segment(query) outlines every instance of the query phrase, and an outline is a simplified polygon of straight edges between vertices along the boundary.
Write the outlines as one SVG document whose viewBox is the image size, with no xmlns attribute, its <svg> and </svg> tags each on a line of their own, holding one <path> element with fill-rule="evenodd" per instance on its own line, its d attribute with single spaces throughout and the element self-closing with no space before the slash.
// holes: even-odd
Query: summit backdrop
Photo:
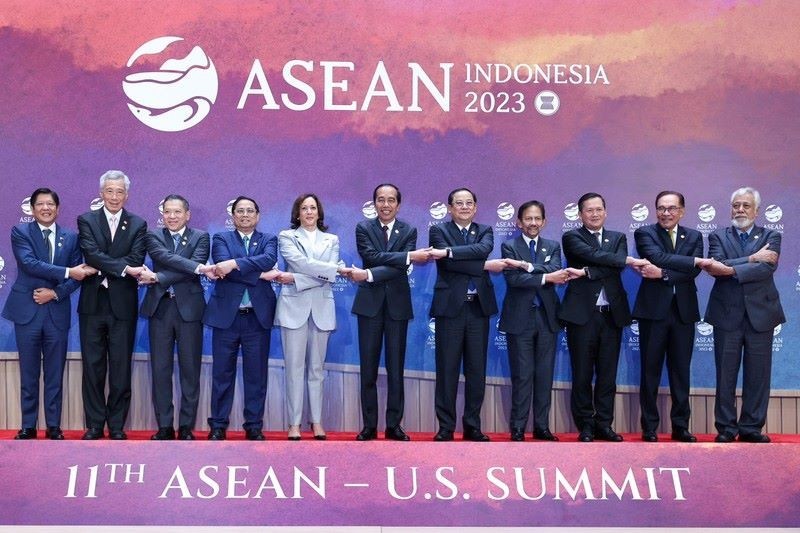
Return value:
<svg viewBox="0 0 800 533">
<path fill-rule="evenodd" d="M 494 226 L 496 258 L 502 241 L 515 235 L 516 208 L 529 198 L 543 201 L 547 208 L 546 237 L 559 239 L 562 232 L 578 226 L 576 199 L 590 189 L 606 196 L 609 228 L 624 231 L 632 254 L 634 228 L 655 222 L 654 197 L 662 188 L 683 191 L 688 202 L 683 224 L 707 234 L 730 223 L 729 194 L 743 184 L 757 187 L 764 198 L 757 222 L 785 233 L 777 280 L 789 322 L 776 330 L 772 388 L 800 389 L 800 366 L 797 361 L 800 254 L 798 250 L 800 59 L 797 49 L 800 3 L 783 1 L 507 1 L 237 2 L 0 0 L 0 305 L 5 302 L 17 271 L 8 236 L 11 225 L 32 220 L 27 196 L 38 186 L 52 187 L 62 196 L 60 223 L 75 229 L 75 216 L 97 205 L 99 176 L 108 169 L 122 169 L 133 180 L 127 208 L 145 218 L 150 228 L 164 227 L 158 207 L 165 194 L 180 193 L 191 201 L 191 225 L 214 232 L 232 229 L 228 203 L 240 193 L 255 197 L 262 210 L 260 229 L 274 234 L 288 226 L 291 202 L 302 191 L 321 196 L 330 230 L 340 236 L 342 260 L 359 265 L 353 232 L 356 222 L 375 215 L 370 196 L 377 182 L 395 182 L 403 192 L 400 217 L 419 228 L 418 246 L 427 246 L 429 226 L 446 221 L 446 197 L 451 188 L 468 186 L 478 194 L 478 221 Z M 409 329 L 408 369 L 433 372 L 433 323 L 428 316 L 436 266 L 423 264 L 411 272 L 415 317 Z M 335 286 L 338 328 L 331 338 L 328 362 L 358 364 L 355 318 L 349 313 L 355 288 L 342 279 Z M 712 328 L 701 322 L 697 327 L 692 386 L 714 387 Z M 639 377 L 638 331 L 635 325 L 624 332 L 619 383 L 636 385 Z M 492 319 L 488 373 L 508 376 L 505 337 Z M 0 351 L 16 351 L 11 322 L 0 321 Z M 555 379 L 570 381 L 567 347 L 561 343 Z M 703 310 L 712 280 L 702 273 L 697 281 Z M 623 276 L 632 302 L 640 279 L 628 269 Z M 146 323 L 140 322 L 135 351 L 147 352 Z M 499 300 L 506 293 L 502 275 L 492 275 Z M 79 351 L 76 326 L 72 328 L 70 350 Z M 273 342 L 271 357 L 280 358 L 280 342 Z"/>
</svg>

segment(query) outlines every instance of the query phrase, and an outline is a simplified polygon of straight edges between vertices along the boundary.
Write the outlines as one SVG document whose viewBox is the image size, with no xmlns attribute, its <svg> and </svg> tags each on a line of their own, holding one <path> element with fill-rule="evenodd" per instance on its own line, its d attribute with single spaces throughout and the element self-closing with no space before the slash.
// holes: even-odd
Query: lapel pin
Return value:
<svg viewBox="0 0 800 533">
<path fill-rule="evenodd" d="M 753 238 L 754 240 L 759 238 L 758 234 L 757 236 L 756 234 Z"/>
<path fill-rule="evenodd" d="M 607 243 L 609 242 L 609 239 L 604 239 L 604 242 Z"/>
<path fill-rule="evenodd" d="M 58 247 L 62 247 L 62 243 L 60 241 L 57 245 Z"/>
<path fill-rule="evenodd" d="M 542 247 L 541 252 L 543 252 L 543 253 L 547 252 L 547 250 L 543 248 Z"/>
<path fill-rule="evenodd" d="M 253 247 L 255 247 L 259 244 L 256 242 L 252 242 L 251 245 Z"/>
<path fill-rule="evenodd" d="M 399 234 L 399 230 L 395 229 L 394 232 L 395 234 Z"/>
<path fill-rule="evenodd" d="M 680 235 L 680 238 L 683 239 L 685 238 L 685 235 L 681 234 L 683 235 Z"/>
<path fill-rule="evenodd" d="M 474 231 L 475 230 L 471 231 L 470 232 L 471 235 L 475 235 L 477 233 Z"/>
</svg>

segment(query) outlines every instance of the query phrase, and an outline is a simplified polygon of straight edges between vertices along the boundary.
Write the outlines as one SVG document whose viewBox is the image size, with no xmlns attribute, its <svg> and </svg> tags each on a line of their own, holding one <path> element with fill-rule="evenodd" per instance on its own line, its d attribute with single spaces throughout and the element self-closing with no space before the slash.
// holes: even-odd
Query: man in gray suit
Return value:
<svg viewBox="0 0 800 533">
<path fill-rule="evenodd" d="M 716 382 L 715 425 L 718 431 L 716 442 L 725 443 L 731 442 L 738 436 L 740 441 L 758 443 L 770 443 L 769 437 L 761 432 L 766 420 L 769 399 L 773 334 L 775 326 L 786 321 L 774 280 L 781 244 L 781 233 L 754 225 L 760 204 L 760 193 L 753 188 L 744 187 L 734 191 L 731 197 L 732 226 L 718 230 L 709 236 L 709 261 L 701 267 L 716 278 L 709 300 L 705 320 L 714 327 Z M 742 410 L 737 422 L 735 397 L 737 377 L 743 360 Z"/>
<path fill-rule="evenodd" d="M 159 430 L 150 439 L 155 440 L 175 440 L 173 397 L 173 359 L 176 343 L 177 347 L 181 394 L 178 439 L 183 440 L 194 440 L 193 429 L 195 425 L 198 405 L 203 333 L 202 316 L 206 306 L 199 274 L 204 273 L 213 278 L 214 265 L 205 265 L 209 255 L 209 237 L 206 232 L 188 228 L 187 224 L 191 216 L 188 201 L 180 195 L 171 194 L 163 201 L 163 217 L 166 228 L 149 232 L 146 237 L 147 250 L 153 262 L 153 270 L 146 270 L 141 277 L 142 283 L 150 283 L 140 310 L 141 315 L 149 318 L 149 334 L 153 402 Z"/>
</svg>

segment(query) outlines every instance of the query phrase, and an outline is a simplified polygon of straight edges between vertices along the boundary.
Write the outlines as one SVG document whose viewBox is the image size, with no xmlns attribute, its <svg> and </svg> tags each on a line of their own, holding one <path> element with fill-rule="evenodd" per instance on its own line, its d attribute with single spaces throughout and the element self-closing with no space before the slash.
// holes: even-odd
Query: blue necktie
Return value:
<svg viewBox="0 0 800 533">
<path fill-rule="evenodd" d="M 739 237 L 741 246 L 743 250 L 746 248 L 748 237 L 749 237 L 747 233 L 739 233 Z"/>
<path fill-rule="evenodd" d="M 531 257 L 531 263 L 536 263 L 536 253 L 537 241 L 532 239 L 529 244 L 530 251 Z M 537 288 L 534 298 L 533 303 L 533 307 L 539 307 L 542 303 Z"/>
<path fill-rule="evenodd" d="M 181 235 L 177 233 L 176 233 L 172 235 L 172 236 L 174 243 L 174 250 L 177 254 L 180 248 L 180 243 Z"/>
<path fill-rule="evenodd" d="M 49 238 L 52 230 L 46 228 L 43 232 L 44 240 L 47 251 L 48 259 L 48 263 L 53 263 L 54 258 L 53 249 Z"/>
<path fill-rule="evenodd" d="M 242 299 L 240 307 L 250 307 L 251 303 L 249 293 L 247 289 L 245 289 Z M 244 236 L 243 241 L 246 253 L 249 257 L 249 243 L 250 239 L 248 236 Z"/>
</svg>

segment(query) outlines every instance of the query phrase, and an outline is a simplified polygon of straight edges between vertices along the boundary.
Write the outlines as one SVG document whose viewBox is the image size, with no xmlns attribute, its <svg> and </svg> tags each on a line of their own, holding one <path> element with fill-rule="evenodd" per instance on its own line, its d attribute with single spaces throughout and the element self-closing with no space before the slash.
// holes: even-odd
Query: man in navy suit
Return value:
<svg viewBox="0 0 800 533">
<path fill-rule="evenodd" d="M 474 219 L 477 209 L 476 195 L 467 188 L 457 188 L 448 195 L 448 203 L 451 220 L 443 224 L 430 226 L 429 241 L 432 257 L 437 260 L 437 278 L 430 314 L 436 321 L 435 335 L 436 371 L 435 406 L 439 427 L 434 441 L 451 441 L 456 427 L 456 401 L 460 370 L 463 360 L 464 387 L 463 439 L 476 442 L 487 442 L 490 438 L 482 433 L 480 414 L 485 392 L 486 365 L 489 325 L 489 317 L 498 311 L 493 285 L 486 270 L 498 272 L 506 268 L 506 262 L 500 259 L 487 260 L 493 249 L 493 232 L 491 226 L 475 223 Z"/>
<path fill-rule="evenodd" d="M 39 404 L 40 369 L 43 369 L 46 437 L 53 440 L 64 439 L 60 426 L 62 406 L 62 386 L 71 316 L 70 296 L 85 277 L 97 273 L 94 269 L 82 263 L 77 234 L 56 224 L 59 207 L 59 197 L 54 191 L 42 187 L 33 192 L 29 200 L 35 221 L 12 228 L 11 236 L 12 248 L 17 262 L 18 274 L 2 313 L 3 317 L 14 322 L 19 357 L 22 422 L 15 439 L 24 440 L 37 438 L 37 423 Z"/>
<path fill-rule="evenodd" d="M 546 224 L 544 203 L 534 200 L 522 204 L 517 211 L 517 224 L 522 234 L 501 244 L 501 253 L 512 268 L 504 270 L 507 289 L 503 305 L 499 328 L 508 335 L 508 353 L 512 387 L 512 404 L 510 418 L 511 441 L 525 441 L 524 433 L 533 403 L 533 437 L 538 440 L 559 441 L 549 428 L 549 418 L 556 349 L 559 326 L 557 314 L 559 301 L 553 285 L 565 283 L 570 277 L 569 271 L 561 269 L 561 248 L 558 242 L 545 239 L 539 235 Z"/>
<path fill-rule="evenodd" d="M 83 370 L 82 392 L 87 431 L 83 435 L 83 440 L 95 440 L 103 437 L 104 425 L 108 425 L 111 440 L 123 440 L 127 438 L 124 430 L 131 399 L 131 365 L 138 314 L 138 279 L 144 271 L 146 221 L 124 209 L 130 186 L 129 177 L 117 170 L 110 170 L 100 177 L 100 193 L 104 207 L 78 216 L 79 240 L 87 264 L 98 270 L 99 275 L 86 279 L 82 285 L 78 306 Z"/>
<path fill-rule="evenodd" d="M 648 260 L 629 257 L 627 251 L 627 241 L 624 233 L 608 230 L 603 227 L 607 216 L 605 201 L 601 195 L 591 192 L 583 195 L 578 202 L 582 227 L 565 233 L 562 237 L 563 250 L 569 267 L 576 269 L 580 276 L 569 282 L 558 317 L 567 324 L 567 342 L 570 354 L 573 380 L 571 398 L 571 410 L 574 421 L 579 430 L 579 442 L 590 442 L 596 439 L 619 443 L 623 438 L 612 429 L 617 371 L 622 330 L 631 320 L 627 297 L 620 275 L 627 264 L 639 268 L 649 264 Z"/>
<path fill-rule="evenodd" d="M 732 226 L 715 231 L 709 237 L 709 262 L 702 267 L 716 278 L 710 295 L 705 320 L 714 327 L 714 338 L 716 373 L 715 425 L 718 432 L 715 442 L 730 443 L 738 436 L 740 441 L 756 443 L 768 443 L 771 439 L 761 432 L 766 421 L 770 390 L 772 348 L 774 328 L 786 320 L 774 279 L 781 247 L 781 233 L 754 225 L 761 200 L 758 190 L 748 187 L 735 190 L 731 197 Z M 743 366 L 741 412 L 737 420 L 735 391 L 740 366 Z"/>
<path fill-rule="evenodd" d="M 404 409 L 404 367 L 408 321 L 413 318 L 408 273 L 412 261 L 426 262 L 430 257 L 429 249 L 416 250 L 417 229 L 396 218 L 401 202 L 401 193 L 394 184 L 379 184 L 373 191 L 373 200 L 378 216 L 373 220 L 358 222 L 356 229 L 356 241 L 363 268 L 344 269 L 348 276 L 359 283 L 351 311 L 358 316 L 361 400 L 363 427 L 355 440 L 366 441 L 377 438 L 378 409 L 377 381 L 381 350 L 384 345 L 387 380 L 387 394 L 385 439 L 404 441 L 411 440 L 401 426 Z"/>
<path fill-rule="evenodd" d="M 212 369 L 211 413 L 208 422 L 210 427 L 209 440 L 225 440 L 234 396 L 237 357 L 241 347 L 244 389 L 244 427 L 247 440 L 265 440 L 262 430 L 267 387 L 270 335 L 276 304 L 276 297 L 270 281 L 275 275 L 270 273 L 277 261 L 277 239 L 275 235 L 259 232 L 256 228 L 259 221 L 259 207 L 253 199 L 241 195 L 233 203 L 231 209 L 236 230 L 213 235 L 211 254 L 219 277 L 203 317 L 203 322 L 213 328 L 212 343 L 213 364 Z"/>
<path fill-rule="evenodd" d="M 662 369 L 666 358 L 672 404 L 671 411 L 672 439 L 683 442 L 696 442 L 696 438 L 689 432 L 690 404 L 689 399 L 690 369 L 694 340 L 695 323 L 700 319 L 695 280 L 703 263 L 703 240 L 700 232 L 678 225 L 685 212 L 685 200 L 681 192 L 661 191 L 655 199 L 658 223 L 637 228 L 634 234 L 638 255 L 652 263 L 641 269 L 643 279 L 638 291 L 632 315 L 639 321 L 641 364 L 640 397 L 642 437 L 645 442 L 658 442 L 659 417 L 657 401 Z"/>
<path fill-rule="evenodd" d="M 148 253 L 153 261 L 153 270 L 142 275 L 144 281 L 151 281 L 140 310 L 141 315 L 149 318 L 149 333 L 153 402 L 159 430 L 150 439 L 155 440 L 171 440 L 175 439 L 173 395 L 173 370 L 176 345 L 181 395 L 178 436 L 179 440 L 194 440 L 193 430 L 195 425 L 199 397 L 203 331 L 202 317 L 206 306 L 200 273 L 214 277 L 214 265 L 205 265 L 210 253 L 208 233 L 187 227 L 191 216 L 188 201 L 180 195 L 170 194 L 162 203 L 165 228 L 149 232 L 146 239 Z"/>
</svg>

